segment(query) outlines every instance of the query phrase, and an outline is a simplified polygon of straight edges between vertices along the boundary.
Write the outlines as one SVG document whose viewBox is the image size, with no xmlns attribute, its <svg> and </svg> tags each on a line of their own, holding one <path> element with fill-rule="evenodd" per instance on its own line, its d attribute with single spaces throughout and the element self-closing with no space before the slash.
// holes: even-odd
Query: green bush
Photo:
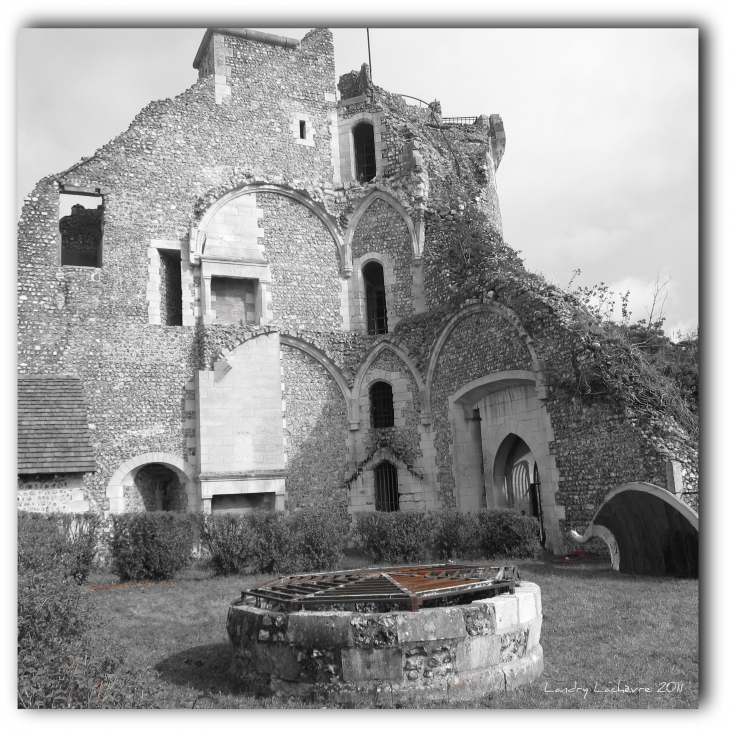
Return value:
<svg viewBox="0 0 730 730">
<path fill-rule="evenodd" d="M 347 539 L 345 525 L 341 516 L 331 511 L 302 510 L 288 516 L 291 544 L 291 566 L 299 572 L 336 570 L 341 564 Z"/>
<path fill-rule="evenodd" d="M 198 515 L 197 520 L 203 544 L 210 554 L 214 570 L 218 574 L 226 575 L 243 572 L 247 569 L 265 573 L 276 573 L 300 571 L 323 571 L 336 569 L 341 562 L 346 544 L 346 531 L 341 519 L 331 512 L 305 510 L 293 513 L 273 512 L 252 512 L 244 515 L 230 514 Z"/>
<path fill-rule="evenodd" d="M 209 515 L 196 514 L 196 522 L 202 543 L 210 555 L 213 570 L 216 575 L 229 575 L 243 572 L 251 565 L 253 556 L 252 549 L 252 534 L 250 522 L 242 515 L 221 513 Z"/>
<path fill-rule="evenodd" d="M 433 520 L 429 512 L 412 511 L 404 512 L 398 511 L 390 513 L 376 511 L 357 513 L 353 535 L 362 550 L 375 562 L 413 562 L 424 561 L 430 554 L 433 542 L 432 536 Z"/>
<path fill-rule="evenodd" d="M 433 528 L 432 539 L 435 552 L 439 559 L 445 560 L 458 559 L 462 558 L 474 548 L 477 536 L 477 523 L 476 516 L 472 513 L 464 513 L 453 510 L 432 511 Z"/>
<path fill-rule="evenodd" d="M 109 539 L 112 569 L 122 581 L 131 580 L 135 581 L 144 580 L 158 581 L 172 578 L 176 572 L 188 564 L 191 559 L 194 539 L 194 521 L 186 515 L 170 512 L 148 512 L 143 513 L 112 515 L 112 527 Z"/>
<path fill-rule="evenodd" d="M 18 572 L 27 571 L 41 572 L 49 568 L 61 569 L 63 575 L 71 577 L 79 584 L 85 582 L 93 565 L 101 519 L 97 514 L 47 514 L 24 512 L 18 512 Z"/>
<path fill-rule="evenodd" d="M 535 517 L 518 514 L 515 510 L 496 508 L 477 512 L 479 544 L 486 557 L 491 558 L 497 556 L 515 557 L 519 558 L 536 557 L 542 550 L 539 540 L 539 523 Z"/>
</svg>

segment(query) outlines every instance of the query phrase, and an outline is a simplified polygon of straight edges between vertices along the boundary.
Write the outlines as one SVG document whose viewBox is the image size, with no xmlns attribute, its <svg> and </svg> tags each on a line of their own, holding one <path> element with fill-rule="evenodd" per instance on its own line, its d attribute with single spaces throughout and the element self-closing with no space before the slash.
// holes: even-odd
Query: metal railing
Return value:
<svg viewBox="0 0 730 730">
<path fill-rule="evenodd" d="M 454 125 L 471 125 L 475 124 L 478 118 L 477 116 L 472 116 L 468 117 L 442 117 L 442 123 L 445 125 L 451 124 Z"/>
</svg>

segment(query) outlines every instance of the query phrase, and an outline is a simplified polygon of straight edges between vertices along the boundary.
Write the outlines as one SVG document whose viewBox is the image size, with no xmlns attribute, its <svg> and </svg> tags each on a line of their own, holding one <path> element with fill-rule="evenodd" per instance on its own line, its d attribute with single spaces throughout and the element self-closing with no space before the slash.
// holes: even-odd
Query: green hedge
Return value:
<svg viewBox="0 0 730 730">
<path fill-rule="evenodd" d="M 172 512 L 144 512 L 140 513 L 113 515 L 109 541 L 112 569 L 122 581 L 132 580 L 137 581 L 143 580 L 158 581 L 172 578 L 176 572 L 187 565 L 191 559 L 195 536 L 194 521 L 190 516 Z"/>
<path fill-rule="evenodd" d="M 71 577 L 79 584 L 85 582 L 93 566 L 94 557 L 100 532 L 101 519 L 99 515 L 91 513 L 75 514 L 18 512 L 18 571 L 41 572 L 49 568 L 59 568 L 64 576 Z"/>
<path fill-rule="evenodd" d="M 360 548 L 376 563 L 422 562 L 428 559 L 439 560 L 460 560 L 476 552 L 487 558 L 506 557 L 536 557 L 542 550 L 539 541 L 539 524 L 535 518 L 522 515 L 510 509 L 488 509 L 473 513 L 464 513 L 453 510 L 444 510 L 409 512 L 363 512 L 356 515 L 353 537 Z"/>
<path fill-rule="evenodd" d="M 507 509 L 488 509 L 477 513 L 479 544 L 486 557 L 490 558 L 500 556 L 522 558 L 537 557 L 542 550 L 539 539 L 539 524 L 536 518 L 519 514 L 513 510 Z"/>
<path fill-rule="evenodd" d="M 340 565 L 347 539 L 345 526 L 340 518 L 333 513 L 310 510 L 304 510 L 292 513 L 276 512 L 254 512 L 242 515 L 234 514 L 196 515 L 202 543 L 210 554 L 214 570 L 218 574 L 226 575 L 250 570 L 263 573 L 334 570 Z"/>
</svg>

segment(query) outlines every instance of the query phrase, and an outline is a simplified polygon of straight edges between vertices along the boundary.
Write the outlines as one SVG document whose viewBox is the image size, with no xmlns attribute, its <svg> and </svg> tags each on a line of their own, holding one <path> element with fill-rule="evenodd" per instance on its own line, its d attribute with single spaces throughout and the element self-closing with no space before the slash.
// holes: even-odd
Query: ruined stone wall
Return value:
<svg viewBox="0 0 730 730">
<path fill-rule="evenodd" d="M 273 323 L 285 327 L 324 331 L 342 328 L 340 294 L 339 255 L 335 241 L 319 219 L 302 205 L 283 196 L 272 194 L 257 194 L 257 203 L 265 212 L 260 224 L 264 231 L 263 241 L 267 257 L 271 265 L 271 294 Z"/>
<path fill-rule="evenodd" d="M 348 493 L 344 483 L 344 470 L 349 458 L 347 445 L 348 427 L 346 404 L 340 389 L 325 369 L 310 356 L 295 347 L 282 346 L 282 359 L 286 425 L 287 483 L 288 509 L 311 508 L 332 511 L 341 515 L 344 521 L 347 515 Z"/>
<path fill-rule="evenodd" d="M 369 253 L 387 254 L 392 263 L 395 283 L 391 285 L 386 284 L 386 303 L 390 328 L 399 319 L 412 315 L 414 311 L 412 295 L 412 278 L 410 266 L 412 255 L 411 236 L 401 215 L 389 204 L 381 200 L 377 200 L 368 207 L 360 220 L 354 234 L 352 242 L 352 260 L 359 259 Z"/>
<path fill-rule="evenodd" d="M 448 410 L 448 397 L 461 387 L 478 378 L 495 372 L 507 370 L 530 370 L 532 365 L 528 350 L 518 336 L 503 318 L 494 313 L 481 312 L 467 317 L 456 325 L 443 348 L 434 374 L 431 393 L 431 403 L 439 485 L 444 506 L 455 507 L 455 488 L 450 448 L 452 439 Z"/>
</svg>

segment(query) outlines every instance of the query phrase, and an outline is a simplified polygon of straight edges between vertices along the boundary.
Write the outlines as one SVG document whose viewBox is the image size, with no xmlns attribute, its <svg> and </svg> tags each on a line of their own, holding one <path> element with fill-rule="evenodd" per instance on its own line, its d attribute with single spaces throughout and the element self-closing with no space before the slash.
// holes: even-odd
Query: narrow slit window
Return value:
<svg viewBox="0 0 730 730">
<path fill-rule="evenodd" d="M 375 506 L 377 511 L 391 512 L 399 510 L 398 472 L 396 467 L 391 462 L 383 462 L 374 468 L 375 492 Z"/>
<path fill-rule="evenodd" d="M 160 279 L 159 283 L 161 324 L 169 326 L 182 326 L 182 297 L 181 264 L 180 252 L 175 250 L 165 251 L 160 250 Z"/>
<path fill-rule="evenodd" d="M 370 400 L 371 424 L 373 428 L 387 428 L 394 427 L 394 417 L 393 396 L 392 387 L 387 383 L 380 381 L 374 384 L 370 389 Z"/>
<path fill-rule="evenodd" d="M 383 334 L 388 332 L 386 299 L 383 266 L 377 262 L 370 262 L 362 270 L 366 293 L 367 325 L 369 335 Z"/>
<path fill-rule="evenodd" d="M 304 120 L 300 120 L 299 123 L 299 135 L 300 139 L 306 139 L 306 121 Z"/>
<path fill-rule="evenodd" d="M 102 250 L 104 207 L 101 196 L 61 193 L 59 203 L 59 228 L 61 236 L 61 266 L 78 266 L 102 268 Z"/>
<path fill-rule="evenodd" d="M 353 138 L 355 154 L 356 180 L 361 183 L 371 181 L 376 175 L 376 157 L 375 152 L 374 129 L 371 124 L 364 122 L 353 128 Z"/>
</svg>

